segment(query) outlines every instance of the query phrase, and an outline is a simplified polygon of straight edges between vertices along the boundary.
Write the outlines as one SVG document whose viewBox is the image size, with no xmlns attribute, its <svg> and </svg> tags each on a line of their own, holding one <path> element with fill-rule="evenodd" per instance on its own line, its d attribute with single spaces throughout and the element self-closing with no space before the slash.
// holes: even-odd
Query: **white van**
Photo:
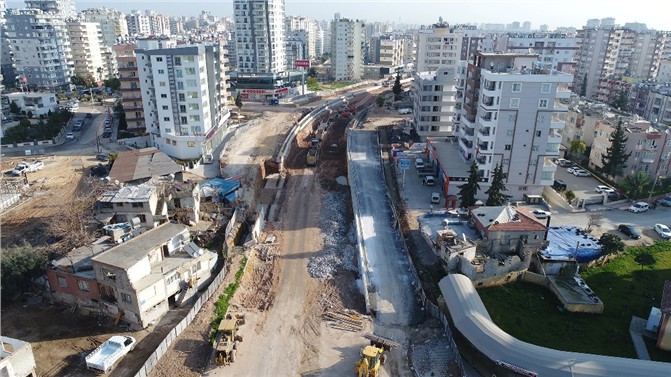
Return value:
<svg viewBox="0 0 671 377">
<path fill-rule="evenodd" d="M 423 185 L 430 186 L 434 186 L 435 184 L 435 180 L 433 176 L 425 176 L 423 179 Z"/>
<path fill-rule="evenodd" d="M 423 159 L 419 158 L 416 158 L 415 161 L 415 165 L 416 169 L 423 169 L 425 166 Z"/>
</svg>

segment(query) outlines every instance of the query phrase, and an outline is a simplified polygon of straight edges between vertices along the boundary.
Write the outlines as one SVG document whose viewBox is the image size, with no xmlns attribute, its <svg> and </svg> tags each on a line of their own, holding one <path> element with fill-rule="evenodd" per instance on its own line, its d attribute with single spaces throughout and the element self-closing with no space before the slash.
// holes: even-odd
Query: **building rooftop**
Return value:
<svg viewBox="0 0 671 377">
<path fill-rule="evenodd" d="M 445 139 L 427 138 L 427 142 L 436 152 L 440 164 L 443 168 L 449 179 L 453 181 L 462 178 L 468 178 L 470 165 L 462 156 L 457 142 L 446 141 Z"/>
<path fill-rule="evenodd" d="M 82 246 L 75 249 L 70 252 L 65 256 L 51 262 L 51 265 L 57 269 L 71 273 L 91 278 L 96 278 L 93 269 L 92 258 L 97 255 L 98 255 L 114 246 L 113 244 L 103 243 L 93 243 L 93 244 Z"/>
<path fill-rule="evenodd" d="M 152 195 L 157 189 L 154 185 L 143 184 L 139 185 L 125 186 L 115 190 L 109 190 L 100 195 L 98 199 L 101 202 L 121 203 L 132 202 L 146 202 L 150 199 Z"/>
<path fill-rule="evenodd" d="M 156 148 L 152 147 L 142 149 L 123 152 L 119 153 L 109 174 L 109 176 L 112 182 L 117 181 L 122 183 L 151 178 L 155 176 L 161 176 L 178 173 L 182 171 L 182 167 L 174 161 L 167 155 Z"/>
<path fill-rule="evenodd" d="M 147 256 L 149 251 L 165 243 L 188 228 L 184 224 L 166 223 L 159 226 L 108 250 L 92 258 L 93 261 L 124 269 L 128 269 Z"/>
<path fill-rule="evenodd" d="M 484 206 L 471 209 L 471 214 L 478 222 L 491 231 L 545 231 L 546 227 L 531 217 L 531 215 L 523 209 L 510 206 Z"/>
</svg>

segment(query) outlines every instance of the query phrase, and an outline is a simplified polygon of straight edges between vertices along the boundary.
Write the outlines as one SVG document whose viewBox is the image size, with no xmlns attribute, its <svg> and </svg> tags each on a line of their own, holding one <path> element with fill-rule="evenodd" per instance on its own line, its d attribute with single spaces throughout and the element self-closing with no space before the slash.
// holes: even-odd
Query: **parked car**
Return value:
<svg viewBox="0 0 671 377">
<path fill-rule="evenodd" d="M 109 159 L 109 155 L 104 153 L 100 153 L 96 154 L 96 159 L 100 161 L 108 161 Z"/>
<path fill-rule="evenodd" d="M 663 224 L 655 224 L 653 228 L 661 238 L 666 239 L 671 239 L 671 229 L 667 226 Z"/>
<path fill-rule="evenodd" d="M 562 158 L 558 158 L 556 161 L 556 163 L 559 167 L 560 166 L 564 167 L 573 164 L 570 161 Z"/>
<path fill-rule="evenodd" d="M 68 140 L 74 140 L 75 138 L 75 134 L 72 132 L 68 132 L 66 135 L 65 139 Z"/>
<path fill-rule="evenodd" d="M 85 117 L 88 118 L 92 118 L 92 113 L 87 113 Z"/>
<path fill-rule="evenodd" d="M 616 191 L 608 186 L 602 185 L 598 185 L 595 189 L 596 192 L 599 193 L 603 194 L 604 193 L 611 193 Z"/>
<path fill-rule="evenodd" d="M 432 176 L 425 176 L 423 179 L 423 185 L 430 186 L 434 186 L 435 184 L 435 178 Z"/>
<path fill-rule="evenodd" d="M 567 185 L 563 180 L 559 179 L 555 179 L 552 187 L 557 191 L 563 191 L 567 189 Z"/>
<path fill-rule="evenodd" d="M 434 204 L 439 204 L 440 202 L 440 194 L 436 192 L 433 192 L 431 195 L 431 203 Z"/>
<path fill-rule="evenodd" d="M 103 138 L 107 138 L 111 137 L 111 131 L 104 131 L 102 135 Z"/>
<path fill-rule="evenodd" d="M 532 215 L 538 219 L 546 219 L 551 213 L 548 212 L 543 210 L 537 209 L 532 212 Z"/>
<path fill-rule="evenodd" d="M 416 158 L 415 161 L 415 165 L 416 169 L 423 169 L 425 165 L 423 159 L 419 158 Z"/>
<path fill-rule="evenodd" d="M 635 213 L 639 213 L 647 211 L 649 208 L 649 204 L 645 202 L 638 202 L 636 203 L 631 205 L 628 209 L 628 211 Z"/>
<path fill-rule="evenodd" d="M 641 235 L 640 234 L 635 228 L 634 226 L 626 224 L 621 224 L 618 226 L 618 230 L 632 239 L 640 239 Z"/>
<path fill-rule="evenodd" d="M 14 175 L 19 176 L 25 173 L 38 171 L 44 168 L 44 164 L 42 161 L 38 161 L 30 162 L 23 161 L 18 164 L 12 169 L 11 174 Z"/>
<path fill-rule="evenodd" d="M 666 197 L 661 199 L 660 199 L 657 201 L 659 205 L 667 207 L 671 207 L 671 197 Z"/>
<path fill-rule="evenodd" d="M 590 177 L 591 175 L 590 173 L 586 171 L 581 169 L 576 169 L 578 170 L 574 170 L 573 173 L 574 176 L 583 177 Z"/>
<path fill-rule="evenodd" d="M 576 166 L 571 165 L 573 166 L 568 166 L 567 171 L 569 174 L 573 174 L 574 170 L 578 169 L 580 169 Z"/>
<path fill-rule="evenodd" d="M 398 109 L 398 113 L 402 115 L 409 114 L 413 113 L 411 108 L 400 108 L 402 109 Z"/>
</svg>

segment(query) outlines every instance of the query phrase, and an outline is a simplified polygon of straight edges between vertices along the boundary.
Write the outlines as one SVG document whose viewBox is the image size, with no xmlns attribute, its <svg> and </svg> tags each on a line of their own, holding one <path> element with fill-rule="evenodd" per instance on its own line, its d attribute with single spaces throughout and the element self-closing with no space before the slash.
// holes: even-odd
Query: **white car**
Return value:
<svg viewBox="0 0 671 377">
<path fill-rule="evenodd" d="M 635 213 L 639 213 L 647 211 L 649 208 L 649 204 L 644 202 L 637 202 L 639 203 L 632 204 L 628 209 L 628 211 Z"/>
<path fill-rule="evenodd" d="M 68 132 L 66 135 L 65 139 L 68 140 L 74 140 L 75 138 L 75 134 L 72 132 Z"/>
<path fill-rule="evenodd" d="M 575 176 L 582 177 L 590 177 L 591 175 L 590 173 L 584 170 L 580 169 L 575 169 L 572 174 Z"/>
<path fill-rule="evenodd" d="M 413 113 L 411 108 L 400 108 L 402 109 L 398 109 L 398 113 L 402 115 L 409 114 Z"/>
<path fill-rule="evenodd" d="M 551 214 L 548 212 L 543 210 L 537 209 L 532 212 L 533 216 L 537 218 L 538 219 L 545 219 Z"/>
<path fill-rule="evenodd" d="M 596 192 L 599 193 L 612 193 L 616 191 L 608 186 L 602 185 L 598 185 L 595 189 Z"/>
<path fill-rule="evenodd" d="M 671 237 L 671 230 L 668 226 L 661 224 L 654 224 L 654 229 L 662 239 L 670 239 Z"/>
<path fill-rule="evenodd" d="M 431 203 L 434 204 L 439 204 L 441 199 L 440 194 L 436 192 L 433 192 L 431 196 Z"/>
<path fill-rule="evenodd" d="M 572 167 L 568 167 L 567 170 L 568 173 L 573 174 L 574 170 L 579 169 L 579 168 L 575 166 L 570 166 Z"/>
</svg>

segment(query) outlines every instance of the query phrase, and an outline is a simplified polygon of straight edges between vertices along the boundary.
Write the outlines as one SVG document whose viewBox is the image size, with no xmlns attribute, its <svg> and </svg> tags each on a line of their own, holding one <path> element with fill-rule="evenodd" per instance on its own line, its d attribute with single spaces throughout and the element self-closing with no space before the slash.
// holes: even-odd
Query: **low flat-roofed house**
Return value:
<svg viewBox="0 0 671 377">
<path fill-rule="evenodd" d="M 178 164 L 166 154 L 153 147 L 143 149 L 120 152 L 115 160 L 109 175 L 111 182 L 126 183 L 142 183 L 154 177 L 177 175 L 182 173 L 182 166 Z M 182 178 L 177 177 L 179 181 Z"/>
<path fill-rule="evenodd" d="M 97 218 L 109 223 L 127 223 L 131 222 L 133 218 L 139 218 L 140 225 L 150 228 L 154 228 L 168 220 L 168 207 L 164 200 L 160 185 L 146 184 L 130 185 L 109 189 L 98 196 L 96 204 Z"/>
<path fill-rule="evenodd" d="M 178 305 L 196 293 L 207 281 L 217 261 L 216 253 L 200 248 L 192 242 L 188 229 L 185 225 L 173 223 L 165 223 L 106 251 L 92 258 L 94 270 L 101 294 L 101 299 L 115 303 L 120 317 L 136 329 L 145 328 L 156 322 L 174 305 Z"/>
<path fill-rule="evenodd" d="M 55 94 L 51 93 L 43 93 L 21 92 L 19 93 L 10 93 L 5 95 L 9 102 L 13 102 L 19 107 L 21 111 L 30 112 L 35 116 L 46 115 L 50 112 L 56 112 L 58 109 L 58 103 Z"/>
<path fill-rule="evenodd" d="M 2 348 L 0 351 L 0 376 L 5 377 L 37 377 L 36 364 L 31 345 L 30 343 L 16 339 L 4 336 L 0 336 L 0 344 Z"/>
</svg>

